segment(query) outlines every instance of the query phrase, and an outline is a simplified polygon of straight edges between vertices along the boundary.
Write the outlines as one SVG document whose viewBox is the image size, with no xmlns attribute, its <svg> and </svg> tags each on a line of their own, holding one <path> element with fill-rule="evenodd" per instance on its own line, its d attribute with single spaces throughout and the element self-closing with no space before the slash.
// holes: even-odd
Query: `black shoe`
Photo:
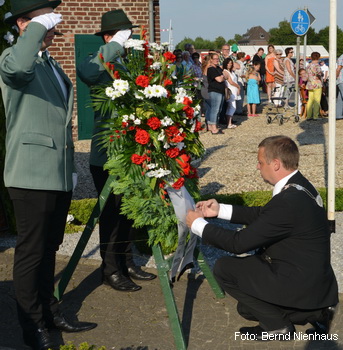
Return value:
<svg viewBox="0 0 343 350">
<path fill-rule="evenodd" d="M 289 325 L 279 329 L 274 330 L 266 331 L 262 328 L 260 326 L 250 327 L 244 327 L 240 328 L 240 333 L 247 335 L 247 339 L 252 340 L 291 340 L 295 337 L 294 336 L 295 329 L 292 323 Z"/>
<path fill-rule="evenodd" d="M 114 289 L 120 291 L 131 291 L 131 292 L 140 290 L 142 287 L 139 286 L 133 282 L 130 278 L 125 276 L 121 274 L 114 274 L 112 275 L 103 277 L 103 283 L 110 286 Z"/>
<path fill-rule="evenodd" d="M 39 328 L 34 332 L 32 332 L 24 331 L 23 336 L 25 344 L 29 346 L 35 350 L 40 350 L 57 349 L 58 347 L 51 339 L 47 329 L 43 328 Z"/>
<path fill-rule="evenodd" d="M 136 266 L 132 267 L 129 267 L 128 269 L 128 273 L 131 278 L 138 280 L 152 280 L 156 278 L 157 276 L 154 274 L 143 271 L 140 266 Z"/>
<path fill-rule="evenodd" d="M 335 311 L 335 307 L 331 306 L 323 309 L 320 317 L 317 321 L 309 323 L 314 327 L 306 330 L 306 334 L 315 334 L 313 333 L 322 334 L 328 334 L 330 329 L 332 319 L 333 319 Z"/>
<path fill-rule="evenodd" d="M 51 328 L 55 328 L 61 331 L 70 333 L 87 331 L 92 329 L 96 327 L 97 325 L 96 323 L 86 322 L 80 322 L 72 323 L 68 320 L 65 317 L 61 312 L 56 313 L 53 318 L 53 323 Z"/>
</svg>

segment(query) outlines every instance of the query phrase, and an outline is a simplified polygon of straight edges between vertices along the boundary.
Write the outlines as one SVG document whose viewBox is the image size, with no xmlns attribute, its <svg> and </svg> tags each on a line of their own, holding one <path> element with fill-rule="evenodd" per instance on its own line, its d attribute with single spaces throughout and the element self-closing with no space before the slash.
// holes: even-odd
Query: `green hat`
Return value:
<svg viewBox="0 0 343 350">
<path fill-rule="evenodd" d="M 128 29 L 136 27 L 138 27 L 138 25 L 133 25 L 126 15 L 123 10 L 114 10 L 104 13 L 101 20 L 101 31 L 94 34 L 100 36 L 107 32 L 115 30 L 119 30 Z"/>
<path fill-rule="evenodd" d="M 231 47 L 231 51 L 235 53 L 236 52 L 239 50 L 237 44 L 233 44 Z"/>
<path fill-rule="evenodd" d="M 49 7 L 56 8 L 61 2 L 61 0 L 11 0 L 11 16 L 7 17 L 4 21 L 6 23 L 10 24 L 14 24 L 17 18 L 22 17 L 26 14 L 36 10 Z"/>
</svg>

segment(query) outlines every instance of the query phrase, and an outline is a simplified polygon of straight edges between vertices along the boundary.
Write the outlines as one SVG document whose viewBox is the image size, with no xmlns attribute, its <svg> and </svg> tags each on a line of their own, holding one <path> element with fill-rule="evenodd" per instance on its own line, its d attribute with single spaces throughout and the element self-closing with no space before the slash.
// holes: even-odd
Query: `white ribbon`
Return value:
<svg viewBox="0 0 343 350">
<path fill-rule="evenodd" d="M 171 187 L 166 188 L 169 196 L 172 202 L 175 214 L 178 220 L 178 246 L 174 255 L 173 260 L 171 271 L 171 278 L 173 282 L 178 271 L 179 273 L 178 280 L 182 274 L 187 266 L 193 263 L 193 254 L 196 244 L 197 240 L 197 236 L 192 233 L 189 229 L 186 224 L 186 217 L 188 210 L 195 210 L 195 203 L 193 199 L 185 187 L 183 186 L 181 189 L 177 190 Z M 189 232 L 190 234 L 190 239 L 186 246 L 186 240 Z"/>
</svg>

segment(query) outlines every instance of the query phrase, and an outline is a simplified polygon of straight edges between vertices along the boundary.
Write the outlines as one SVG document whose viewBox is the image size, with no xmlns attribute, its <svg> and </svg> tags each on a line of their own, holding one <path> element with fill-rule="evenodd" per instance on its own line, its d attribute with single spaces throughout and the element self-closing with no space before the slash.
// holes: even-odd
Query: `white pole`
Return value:
<svg viewBox="0 0 343 350">
<path fill-rule="evenodd" d="M 330 0 L 330 16 L 329 39 L 329 112 L 329 125 L 328 148 L 328 179 L 327 202 L 327 213 L 331 232 L 335 232 L 335 153 L 336 139 L 335 141 L 336 133 L 336 64 L 337 48 L 337 0 Z"/>
<path fill-rule="evenodd" d="M 169 51 L 173 51 L 174 47 L 173 46 L 173 41 L 172 26 L 172 21 L 170 18 L 169 34 Z"/>
</svg>

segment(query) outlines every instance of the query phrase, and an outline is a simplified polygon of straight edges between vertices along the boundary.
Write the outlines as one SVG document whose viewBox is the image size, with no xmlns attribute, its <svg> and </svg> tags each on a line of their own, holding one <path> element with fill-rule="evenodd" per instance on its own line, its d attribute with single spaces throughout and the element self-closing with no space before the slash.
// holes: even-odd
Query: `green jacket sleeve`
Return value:
<svg viewBox="0 0 343 350">
<path fill-rule="evenodd" d="M 26 30 L 22 35 L 18 37 L 17 43 L 9 49 L 4 51 L 0 59 L 0 74 L 5 84 L 13 88 L 19 88 L 24 86 L 34 79 L 35 75 L 35 66 L 37 63 L 38 53 L 41 49 L 43 40 L 47 32 L 46 28 L 41 24 L 33 22 L 28 25 Z"/>
<path fill-rule="evenodd" d="M 124 55 L 124 50 L 122 46 L 115 42 L 110 42 L 105 44 L 100 47 L 98 52 L 95 53 L 91 56 L 86 58 L 82 63 L 78 65 L 77 69 L 77 73 L 80 78 L 83 82 L 89 86 L 96 85 L 109 81 L 109 76 L 99 58 L 100 52 L 103 56 L 105 62 L 115 63 L 116 59 Z"/>
</svg>

